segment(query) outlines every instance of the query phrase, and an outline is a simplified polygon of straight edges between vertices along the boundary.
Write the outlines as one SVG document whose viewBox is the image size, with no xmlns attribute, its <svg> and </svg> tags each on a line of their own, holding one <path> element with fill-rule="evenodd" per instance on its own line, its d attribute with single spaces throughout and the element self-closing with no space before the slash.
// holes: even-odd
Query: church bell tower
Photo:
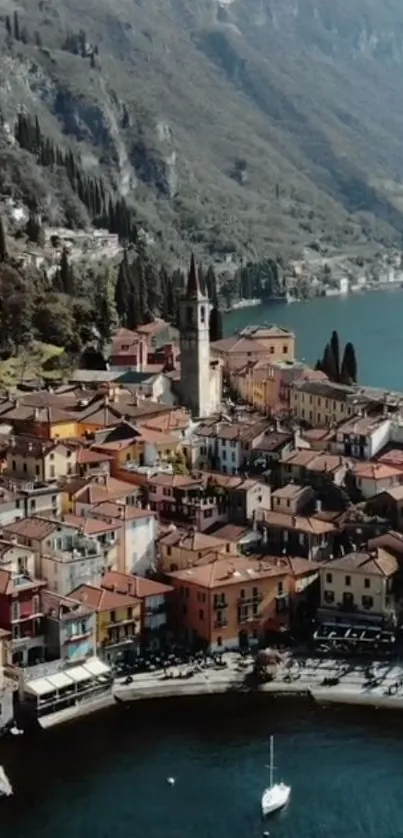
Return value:
<svg viewBox="0 0 403 838">
<path fill-rule="evenodd" d="M 207 417 L 211 411 L 210 355 L 209 336 L 209 314 L 210 310 L 209 301 L 204 289 L 201 285 L 199 273 L 192 255 L 186 288 L 179 303 L 180 356 L 181 362 L 181 380 L 180 385 L 182 400 L 185 406 L 189 408 L 194 417 Z"/>
</svg>

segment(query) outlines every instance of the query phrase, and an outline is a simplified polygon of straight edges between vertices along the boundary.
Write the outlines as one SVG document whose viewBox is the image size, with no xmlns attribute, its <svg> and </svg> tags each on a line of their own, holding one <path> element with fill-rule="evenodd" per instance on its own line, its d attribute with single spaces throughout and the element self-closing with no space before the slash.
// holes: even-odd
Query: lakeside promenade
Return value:
<svg viewBox="0 0 403 838">
<path fill-rule="evenodd" d="M 41 717 L 40 722 L 41 727 L 48 728 L 89 715 L 97 711 L 119 704 L 129 705 L 138 701 L 240 693 L 247 694 L 265 694 L 275 697 L 305 697 L 319 705 L 334 704 L 346 704 L 403 710 L 403 665 L 392 661 L 352 662 L 329 658 L 297 657 L 287 654 L 274 679 L 267 683 L 255 684 L 252 679 L 253 658 L 246 659 L 241 667 L 241 658 L 235 653 L 228 653 L 223 656 L 228 666 L 218 669 L 204 670 L 188 678 L 183 677 L 190 670 L 188 665 L 175 666 L 170 672 L 171 677 L 167 677 L 169 670 L 134 675 L 130 684 L 125 683 L 125 678 L 116 679 L 111 694 L 93 702 L 83 703 L 59 712 Z M 328 685 L 329 680 L 338 680 L 334 685 Z M 372 675 L 368 679 L 368 669 Z"/>
</svg>

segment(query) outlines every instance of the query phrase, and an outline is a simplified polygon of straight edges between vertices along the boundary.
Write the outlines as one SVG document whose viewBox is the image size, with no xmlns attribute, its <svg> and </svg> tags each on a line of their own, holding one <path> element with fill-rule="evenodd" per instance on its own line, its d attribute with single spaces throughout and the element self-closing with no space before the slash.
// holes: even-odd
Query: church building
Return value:
<svg viewBox="0 0 403 838">
<path fill-rule="evenodd" d="M 191 412 L 194 417 L 206 417 L 220 411 L 222 397 L 222 364 L 220 360 L 211 361 L 210 356 L 209 325 L 209 319 L 211 307 L 199 274 L 193 254 L 186 287 L 179 304 L 180 358 L 181 368 L 180 389 L 182 402 Z"/>
</svg>

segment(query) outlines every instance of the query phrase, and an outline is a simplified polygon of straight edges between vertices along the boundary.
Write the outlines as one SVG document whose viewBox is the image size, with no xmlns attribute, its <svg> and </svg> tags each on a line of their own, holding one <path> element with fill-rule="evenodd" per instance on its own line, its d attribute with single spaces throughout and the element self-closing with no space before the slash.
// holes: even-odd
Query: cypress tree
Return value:
<svg viewBox="0 0 403 838">
<path fill-rule="evenodd" d="M 357 361 L 354 347 L 352 343 L 348 342 L 345 347 L 342 363 L 341 372 L 341 380 L 345 383 L 357 383 Z"/>
<path fill-rule="evenodd" d="M 6 15 L 5 21 L 5 25 L 6 31 L 8 36 L 11 37 L 12 33 L 12 29 L 11 20 L 9 15 Z"/>
<path fill-rule="evenodd" d="M 17 11 L 14 11 L 13 19 L 14 25 L 14 36 L 16 40 L 20 40 L 19 20 Z"/>
<path fill-rule="evenodd" d="M 223 335 L 223 331 L 222 316 L 220 311 L 215 305 L 211 310 L 210 314 L 209 323 L 209 338 L 210 342 L 214 342 L 222 339 Z"/>
<path fill-rule="evenodd" d="M 8 255 L 6 237 L 4 223 L 2 218 L 0 215 L 0 262 L 4 262 L 7 258 Z"/>
<path fill-rule="evenodd" d="M 337 331 L 333 330 L 331 337 L 330 346 L 332 352 L 333 360 L 334 358 L 335 374 L 336 376 L 335 381 L 340 381 L 340 352 L 339 337 Z"/>
<path fill-rule="evenodd" d="M 123 325 L 127 326 L 127 317 L 128 303 L 131 292 L 131 288 L 127 252 L 125 249 L 122 261 L 120 262 L 115 290 L 115 304 L 118 315 Z"/>
<path fill-rule="evenodd" d="M 325 348 L 323 357 L 322 362 L 322 369 L 331 381 L 335 381 L 337 380 L 335 359 L 333 353 L 330 343 L 328 343 Z"/>
</svg>

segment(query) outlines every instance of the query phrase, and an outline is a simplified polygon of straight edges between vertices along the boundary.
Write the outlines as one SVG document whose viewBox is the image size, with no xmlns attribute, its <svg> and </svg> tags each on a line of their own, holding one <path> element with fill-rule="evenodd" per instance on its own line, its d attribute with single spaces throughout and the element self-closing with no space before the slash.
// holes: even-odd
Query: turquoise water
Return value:
<svg viewBox="0 0 403 838">
<path fill-rule="evenodd" d="M 353 294 L 347 297 L 318 298 L 311 301 L 289 304 L 274 304 L 235 311 L 224 317 L 225 334 L 229 334 L 245 325 L 273 322 L 290 327 L 295 331 L 297 340 L 297 357 L 313 365 L 322 352 L 325 344 L 329 339 L 333 329 L 338 330 L 342 342 L 352 341 L 356 348 L 360 382 L 370 385 L 403 390 L 403 288 L 388 291 Z"/>
<path fill-rule="evenodd" d="M 374 712 L 364 721 L 361 714 L 324 713 L 293 702 L 274 702 L 266 698 L 196 702 L 171 705 L 163 701 L 146 711 L 138 705 L 127 712 L 106 715 L 94 722 L 44 734 L 28 747 L 28 740 L 3 748 L 3 761 L 16 790 L 15 797 L 1 801 L 1 835 L 7 838 L 192 838 L 258 838 L 267 830 L 273 838 L 398 838 L 403 835 L 403 717 L 395 719 Z M 292 799 L 287 809 L 263 822 L 260 813 L 260 796 L 267 779 L 268 735 L 275 733 L 275 763 L 279 767 L 278 776 L 292 785 Z M 176 776 L 175 787 L 165 783 L 168 775 Z"/>
</svg>

